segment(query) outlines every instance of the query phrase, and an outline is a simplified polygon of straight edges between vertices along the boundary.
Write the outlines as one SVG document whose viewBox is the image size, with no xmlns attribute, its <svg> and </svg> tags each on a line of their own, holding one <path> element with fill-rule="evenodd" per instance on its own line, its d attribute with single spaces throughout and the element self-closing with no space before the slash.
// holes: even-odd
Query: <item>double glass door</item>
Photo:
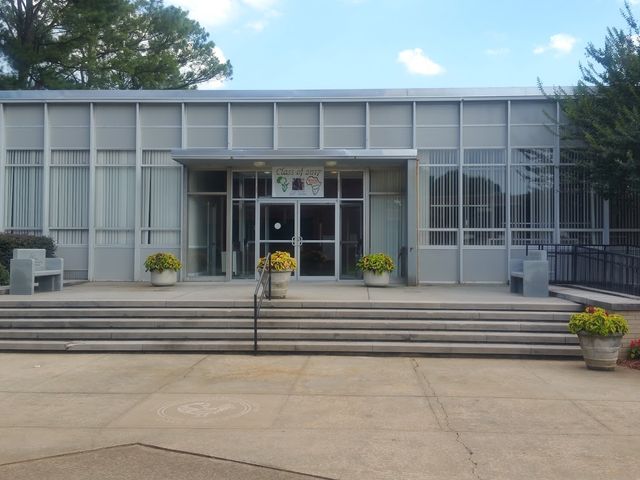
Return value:
<svg viewBox="0 0 640 480">
<path fill-rule="evenodd" d="M 335 200 L 309 202 L 302 200 L 277 201 L 269 200 L 260 203 L 256 213 L 256 224 L 260 226 L 256 234 L 256 241 L 259 246 L 257 252 L 259 256 L 264 256 L 266 252 L 287 251 L 297 260 L 298 266 L 294 274 L 296 278 L 312 278 L 336 279 L 338 274 L 336 258 L 337 204 Z"/>
</svg>

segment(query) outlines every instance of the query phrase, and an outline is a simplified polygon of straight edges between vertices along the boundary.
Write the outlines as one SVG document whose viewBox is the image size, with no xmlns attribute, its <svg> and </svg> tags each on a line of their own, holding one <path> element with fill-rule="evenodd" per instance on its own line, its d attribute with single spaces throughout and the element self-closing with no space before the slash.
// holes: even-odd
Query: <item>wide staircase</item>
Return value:
<svg viewBox="0 0 640 480">
<path fill-rule="evenodd" d="M 258 351 L 266 353 L 388 354 L 493 355 L 571 357 L 580 356 L 576 337 L 567 332 L 569 314 L 582 308 L 576 304 L 529 304 L 525 303 L 481 306 L 464 304 L 432 305 L 381 302 L 364 305 L 345 303 L 324 304 L 320 302 L 302 304 L 276 300 L 264 303 L 258 325 Z M 36 305 L 25 302 L 4 303 L 0 311 L 0 351 L 143 352 L 253 352 L 253 309 L 251 303 L 234 301 L 166 302 L 160 307 L 154 302 L 77 301 L 73 302 L 40 302 Z"/>
</svg>

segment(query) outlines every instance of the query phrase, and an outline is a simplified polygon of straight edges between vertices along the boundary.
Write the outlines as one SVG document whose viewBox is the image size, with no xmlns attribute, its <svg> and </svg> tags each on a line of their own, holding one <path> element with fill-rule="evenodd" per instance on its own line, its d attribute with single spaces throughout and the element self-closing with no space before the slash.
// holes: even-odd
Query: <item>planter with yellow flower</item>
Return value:
<svg viewBox="0 0 640 480">
<path fill-rule="evenodd" d="M 292 273 L 296 268 L 296 261 L 288 252 L 280 251 L 276 251 L 271 254 L 270 259 L 271 291 L 271 298 L 281 299 L 286 297 L 290 278 Z M 260 272 L 265 267 L 265 257 L 260 257 L 257 267 Z"/>
<path fill-rule="evenodd" d="M 621 315 L 608 312 L 602 308 L 587 306 L 583 312 L 572 315 L 569 324 L 569 330 L 578 336 L 584 359 L 587 368 L 597 370 L 615 370 L 623 337 L 629 330 L 627 321 Z"/>
</svg>

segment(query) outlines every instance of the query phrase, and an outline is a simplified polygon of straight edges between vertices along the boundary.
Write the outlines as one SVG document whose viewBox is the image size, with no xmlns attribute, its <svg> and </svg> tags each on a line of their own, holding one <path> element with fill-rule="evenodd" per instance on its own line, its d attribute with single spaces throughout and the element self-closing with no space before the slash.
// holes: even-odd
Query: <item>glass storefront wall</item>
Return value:
<svg viewBox="0 0 640 480">
<path fill-rule="evenodd" d="M 363 254 L 364 240 L 364 175 L 363 171 L 325 171 L 324 197 L 320 199 L 273 199 L 271 188 L 271 171 L 234 171 L 232 182 L 232 237 L 233 263 L 232 278 L 243 279 L 253 279 L 255 275 L 255 263 L 257 254 L 262 256 L 268 251 L 287 251 L 300 260 L 297 275 L 302 277 L 325 278 L 358 278 L 359 274 L 355 268 L 356 261 Z M 256 240 L 259 247 L 256 253 Z"/>
</svg>

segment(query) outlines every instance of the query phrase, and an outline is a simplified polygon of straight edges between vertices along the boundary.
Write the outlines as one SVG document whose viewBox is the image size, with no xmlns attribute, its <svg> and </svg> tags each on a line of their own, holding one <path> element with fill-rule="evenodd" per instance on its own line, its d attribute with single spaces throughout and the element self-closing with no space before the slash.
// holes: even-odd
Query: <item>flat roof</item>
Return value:
<svg viewBox="0 0 640 480">
<path fill-rule="evenodd" d="M 542 99 L 546 98 L 538 87 L 486 87 L 482 88 L 428 88 L 406 89 L 344 89 L 322 90 L 149 90 L 0 90 L 0 102 L 130 102 L 134 101 L 151 102 L 204 102 L 221 101 L 225 102 L 304 101 L 439 101 L 482 100 L 491 99 L 495 100 Z M 571 87 L 564 90 L 571 91 Z"/>
</svg>

